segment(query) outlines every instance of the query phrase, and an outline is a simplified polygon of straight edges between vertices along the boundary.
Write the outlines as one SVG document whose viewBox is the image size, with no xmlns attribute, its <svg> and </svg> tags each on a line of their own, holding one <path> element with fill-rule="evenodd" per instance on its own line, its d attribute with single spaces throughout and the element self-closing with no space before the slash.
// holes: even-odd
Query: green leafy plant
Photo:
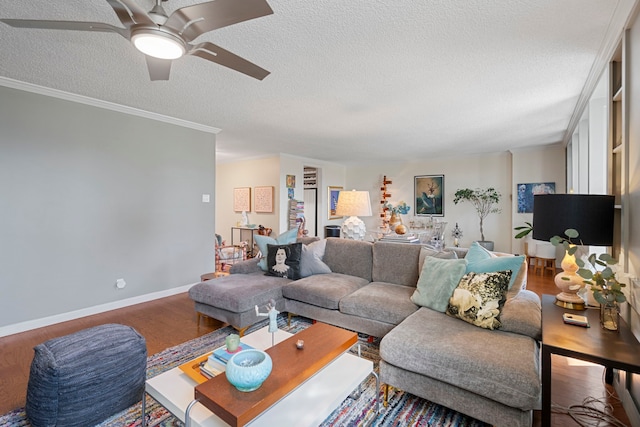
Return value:
<svg viewBox="0 0 640 427">
<path fill-rule="evenodd" d="M 515 235 L 515 239 L 520 239 L 525 237 L 530 234 L 533 230 L 533 227 L 531 223 L 527 222 L 524 223 L 527 225 L 523 226 L 516 227 L 513 229 L 519 232 Z"/>
<path fill-rule="evenodd" d="M 395 207 L 390 203 L 387 202 L 384 206 L 389 209 L 392 213 L 401 214 L 406 214 L 409 212 L 410 208 L 404 201 L 399 201 L 397 205 Z"/>
<path fill-rule="evenodd" d="M 579 268 L 576 273 L 584 279 L 584 283 L 590 285 L 593 293 L 594 298 L 598 303 L 603 304 L 615 302 L 621 303 L 627 301 L 622 289 L 626 285 L 617 280 L 615 271 L 610 267 L 617 264 L 617 260 L 607 253 L 604 253 L 599 255 L 591 254 L 587 257 L 587 262 L 577 257 L 576 262 Z M 579 232 L 574 229 L 567 229 L 564 233 L 566 237 L 554 236 L 549 241 L 555 246 L 562 245 L 569 255 L 575 255 L 578 248 L 578 244 L 582 245 L 581 239 L 577 244 L 574 240 L 579 238 Z M 568 278 L 562 277 L 563 280 L 569 280 Z"/>
<path fill-rule="evenodd" d="M 500 213 L 501 209 L 493 205 L 500 203 L 501 195 L 493 186 L 486 189 L 459 189 L 455 192 L 454 205 L 465 201 L 470 203 L 475 208 L 480 220 L 480 227 L 481 241 L 485 240 L 483 229 L 483 221 L 490 213 Z"/>
</svg>

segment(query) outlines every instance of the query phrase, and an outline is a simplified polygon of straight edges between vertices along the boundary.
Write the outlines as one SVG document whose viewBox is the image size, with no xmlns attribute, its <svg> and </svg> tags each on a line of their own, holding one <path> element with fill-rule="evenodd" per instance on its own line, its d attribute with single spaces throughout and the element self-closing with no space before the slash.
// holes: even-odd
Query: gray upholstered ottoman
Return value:
<svg viewBox="0 0 640 427">
<path fill-rule="evenodd" d="M 47 341 L 35 347 L 35 354 L 31 366 L 27 392 L 26 414 L 33 426 L 88 426 L 97 424 L 112 415 L 140 401 L 143 395 L 146 376 L 146 361 L 147 353 L 145 339 L 131 327 L 115 324 L 106 324 Z"/>
</svg>

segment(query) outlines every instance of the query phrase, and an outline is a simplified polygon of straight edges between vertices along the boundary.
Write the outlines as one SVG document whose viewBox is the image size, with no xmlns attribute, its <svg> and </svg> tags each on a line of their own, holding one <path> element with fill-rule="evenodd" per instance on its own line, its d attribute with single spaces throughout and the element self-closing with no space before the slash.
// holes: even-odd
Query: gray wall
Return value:
<svg viewBox="0 0 640 427">
<path fill-rule="evenodd" d="M 199 281 L 199 275 L 214 269 L 215 134 L 10 88 L 0 87 L 0 327 L 68 312 L 179 287 Z M 119 291 L 115 286 L 117 278 L 124 278 L 128 285 Z M 202 194 L 211 194 L 211 203 L 202 203 Z"/>
</svg>

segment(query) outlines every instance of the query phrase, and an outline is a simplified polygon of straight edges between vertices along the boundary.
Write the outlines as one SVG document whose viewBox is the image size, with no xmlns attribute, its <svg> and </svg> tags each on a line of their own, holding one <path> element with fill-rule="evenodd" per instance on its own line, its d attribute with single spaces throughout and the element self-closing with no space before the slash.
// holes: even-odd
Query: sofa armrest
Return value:
<svg viewBox="0 0 640 427">
<path fill-rule="evenodd" d="M 514 297 L 507 299 L 499 317 L 502 324 L 501 330 L 516 333 L 530 337 L 536 340 L 541 340 L 541 304 L 539 296 L 535 293 L 531 291 L 523 289 L 518 292 Z"/>
<path fill-rule="evenodd" d="M 258 266 L 259 258 L 255 257 L 257 258 L 252 258 L 244 261 L 238 262 L 232 265 L 229 271 L 232 274 L 246 274 L 260 272 L 263 270 Z"/>
</svg>

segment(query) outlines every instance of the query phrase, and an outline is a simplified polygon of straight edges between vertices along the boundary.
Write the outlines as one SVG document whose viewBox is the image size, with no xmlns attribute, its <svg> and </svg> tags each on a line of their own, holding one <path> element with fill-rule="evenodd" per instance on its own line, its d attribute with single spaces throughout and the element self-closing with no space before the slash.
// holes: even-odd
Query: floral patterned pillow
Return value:
<svg viewBox="0 0 640 427">
<path fill-rule="evenodd" d="M 506 300 L 509 282 L 512 274 L 510 270 L 496 272 L 480 273 L 469 272 L 463 276 L 450 299 L 446 312 L 447 314 L 461 319 L 476 326 L 493 330 L 501 327 L 500 314 Z"/>
</svg>

